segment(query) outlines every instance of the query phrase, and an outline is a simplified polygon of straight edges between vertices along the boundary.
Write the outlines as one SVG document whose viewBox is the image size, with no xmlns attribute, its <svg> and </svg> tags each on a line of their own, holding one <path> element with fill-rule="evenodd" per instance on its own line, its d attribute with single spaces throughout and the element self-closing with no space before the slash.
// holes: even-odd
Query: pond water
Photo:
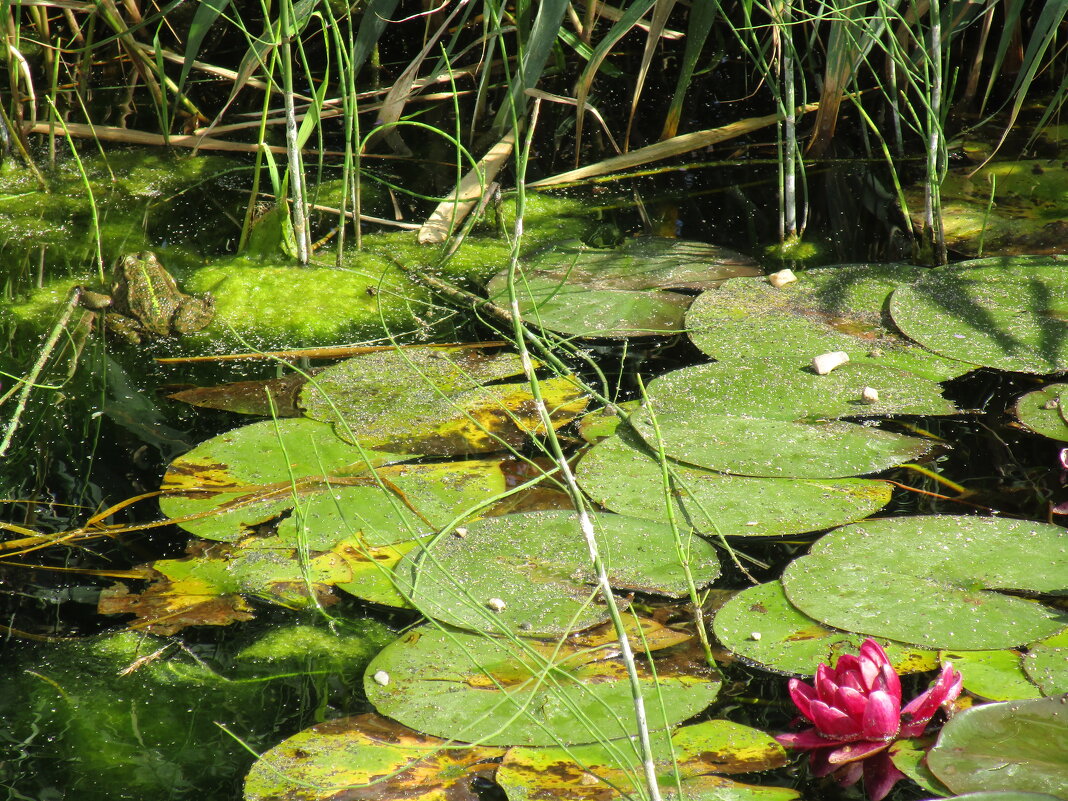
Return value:
<svg viewBox="0 0 1068 801">
<path fill-rule="evenodd" d="M 426 266 L 410 235 L 368 233 L 364 256 L 351 251 L 339 272 L 326 250 L 305 270 L 264 256 L 234 258 L 224 219 L 244 203 L 244 164 L 215 158 L 176 165 L 156 156 L 118 153 L 127 177 L 110 191 L 100 245 L 109 268 L 118 255 L 153 250 L 182 287 L 163 325 L 136 304 L 138 278 L 125 282 L 125 316 L 137 318 L 140 346 L 101 334 L 105 314 L 68 302 L 76 285 L 114 291 L 113 279 L 84 271 L 93 251 L 84 205 L 48 211 L 46 199 L 8 220 L 4 373 L 25 376 L 40 352 L 48 357 L 18 413 L 1 471 L 7 532 L 0 572 L 5 627 L 0 782 L 12 799 L 237 799 L 255 756 L 315 724 L 376 709 L 404 721 L 424 719 L 393 692 L 403 671 L 388 647 L 421 618 L 382 575 L 381 562 L 416 576 L 404 591 L 449 624 L 550 636 L 605 620 L 607 612 L 589 599 L 590 575 L 552 585 L 530 600 L 501 574 L 498 597 L 478 583 L 496 562 L 533 575 L 578 572 L 547 533 L 571 504 L 555 473 L 529 489 L 551 456 L 511 346 L 464 352 L 417 350 L 355 356 L 347 369 L 332 358 L 157 364 L 155 357 L 371 342 L 388 345 L 383 326 L 407 344 L 497 341 L 509 328 L 409 280 L 398 264 Z M 903 320 L 959 311 L 956 283 L 927 287 L 924 276 L 867 267 L 797 274 L 812 291 L 781 307 L 762 275 L 788 265 L 766 258 L 754 232 L 773 230 L 774 188 L 719 163 L 632 182 L 654 233 L 697 242 L 646 245 L 627 262 L 588 269 L 647 273 L 643 287 L 577 283 L 562 296 L 559 287 L 600 254 L 570 241 L 632 247 L 643 225 L 627 191 L 531 200 L 527 289 L 551 270 L 553 303 L 578 304 L 592 292 L 646 294 L 621 308 L 657 303 L 654 319 L 625 316 L 624 327 L 656 327 L 662 335 L 607 338 L 592 312 L 557 322 L 559 365 L 544 361 L 539 374 L 561 443 L 592 501 L 645 522 L 601 546 L 637 564 L 649 538 L 669 542 L 658 452 L 680 472 L 671 477 L 688 570 L 627 564 L 613 585 L 650 622 L 649 639 L 693 632 L 692 584 L 708 617 L 746 586 L 782 587 L 800 607 L 803 559 L 829 558 L 833 545 L 803 556 L 821 533 L 857 519 L 976 514 L 1048 524 L 1065 493 L 1058 455 L 1063 444 L 1014 409 L 1021 396 L 1053 386 L 1043 403 L 1056 437 L 1068 294 L 1052 260 L 995 264 L 984 273 L 967 353 L 952 353 L 952 322 L 913 332 Z M 794 714 L 785 675 L 813 673 L 819 661 L 785 667 L 757 646 L 822 637 L 820 623 L 767 636 L 724 613 L 710 645 L 720 675 L 706 700 L 671 696 L 667 723 L 717 718 L 775 734 L 788 730 Z M 812 237 L 824 250 L 804 268 L 901 259 L 900 232 L 865 209 L 866 172 L 849 164 L 812 178 L 828 198 L 814 207 Z M 1030 635 L 973 639 L 919 635 L 903 622 L 895 664 L 916 661 L 904 697 L 926 688 L 940 650 L 1008 652 L 1065 628 L 1063 608 L 1050 603 Z M 508 261 L 491 221 L 438 276 L 461 289 L 479 291 Z M 398 548 L 394 529 L 414 536 L 445 529 L 445 577 L 461 575 L 471 604 L 433 594 L 434 573 L 418 566 L 414 541 Z M 762 773 L 758 763 L 734 770 L 747 783 L 797 789 L 806 798 L 856 797 L 858 791 L 813 778 L 795 762 Z M 699 652 L 670 641 L 659 688 L 712 675 Z M 656 274 L 666 259 L 729 265 L 727 290 Z M 189 405 L 166 397 L 187 388 L 285 377 L 291 381 L 270 391 L 277 422 L 260 384 Z M 215 320 L 203 331 L 172 329 L 185 295 L 213 295 Z M 462 740 L 469 711 L 434 704 L 422 732 Z M 807 364 L 835 336 L 853 363 L 821 380 Z M 898 303 L 893 322 L 933 350 L 893 350 L 881 315 Z M 1016 276 L 1034 291 L 1020 311 L 986 289 Z M 629 430 L 600 407 L 637 401 L 654 399 Z M 435 661 L 463 659 L 443 643 L 409 671 L 433 685 Z M 872 623 L 807 608 L 808 615 L 844 631 L 870 633 Z M 530 288 L 528 314 L 549 317 L 549 299 Z M 1051 588 L 1038 581 L 1008 588 L 1047 601 Z M 1009 313 L 1038 319 L 1032 329 L 998 328 Z M 739 255 L 699 251 L 705 242 L 755 258 L 747 278 Z M 5 377 L 7 426 L 22 396 Z M 462 513 L 489 500 L 493 516 L 470 522 Z M 894 798 L 929 797 L 919 786 L 903 781 Z M 503 792 L 483 777 L 472 791 L 493 799 Z M 755 351 L 764 332 L 777 360 Z M 523 728 L 515 743 L 546 745 Z M 978 572 L 960 581 L 999 588 Z M 268 221 L 257 248 L 273 251 Z M 1026 696 L 1055 694 L 1057 678 Z M 523 514 L 534 526 L 500 529 Z M 487 747 L 513 743 L 479 732 Z M 717 484 L 723 473 L 759 477 Z M 922 562 L 926 540 L 908 545 Z M 1006 674 L 1031 683 L 1017 663 Z M 880 381 L 875 401 L 859 392 Z M 405 370 L 425 379 L 406 386 Z"/>
</svg>

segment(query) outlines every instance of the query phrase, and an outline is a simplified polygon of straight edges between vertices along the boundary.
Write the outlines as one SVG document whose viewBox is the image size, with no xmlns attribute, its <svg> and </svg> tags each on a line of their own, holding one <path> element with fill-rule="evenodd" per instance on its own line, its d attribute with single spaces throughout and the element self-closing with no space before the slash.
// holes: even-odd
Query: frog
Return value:
<svg viewBox="0 0 1068 801">
<path fill-rule="evenodd" d="M 210 295 L 194 296 L 180 292 L 174 279 L 151 251 L 124 255 L 116 265 L 109 306 L 104 318 L 105 330 L 132 344 L 140 344 L 145 337 L 163 337 L 189 334 L 204 329 L 214 316 L 214 300 Z"/>
</svg>

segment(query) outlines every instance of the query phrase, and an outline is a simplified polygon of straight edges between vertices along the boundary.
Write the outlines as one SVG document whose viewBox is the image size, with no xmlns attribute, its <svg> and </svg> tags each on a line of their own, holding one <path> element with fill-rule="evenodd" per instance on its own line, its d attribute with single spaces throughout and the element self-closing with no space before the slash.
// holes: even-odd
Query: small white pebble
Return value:
<svg viewBox="0 0 1068 801">
<path fill-rule="evenodd" d="M 871 404 L 878 402 L 879 398 L 879 392 L 874 388 L 866 386 L 862 389 L 861 397 L 862 403 Z"/>
<path fill-rule="evenodd" d="M 390 676 L 386 671 L 380 670 L 373 675 L 373 680 L 380 685 L 385 686 L 390 683 Z"/>
<path fill-rule="evenodd" d="M 507 604 L 500 598 L 491 598 L 486 602 L 486 606 L 495 612 L 500 612 L 504 610 Z"/>
<path fill-rule="evenodd" d="M 762 636 L 762 632 L 752 632 L 750 635 L 750 639 L 757 641 L 761 640 Z"/>
<path fill-rule="evenodd" d="M 815 372 L 820 375 L 826 375 L 838 367 L 848 362 L 850 357 L 844 351 L 836 351 L 821 354 L 813 358 L 811 365 Z"/>
<path fill-rule="evenodd" d="M 797 276 L 789 269 L 784 269 L 767 276 L 768 283 L 774 287 L 778 288 L 797 281 Z"/>
<path fill-rule="evenodd" d="M 463 527 L 458 527 L 454 529 L 453 533 L 456 537 L 461 538 L 465 538 L 468 534 L 467 528 Z"/>
<path fill-rule="evenodd" d="M 600 779 L 597 777 L 589 773 L 584 773 L 579 779 L 579 784 L 582 786 L 593 786 L 600 783 Z"/>
</svg>

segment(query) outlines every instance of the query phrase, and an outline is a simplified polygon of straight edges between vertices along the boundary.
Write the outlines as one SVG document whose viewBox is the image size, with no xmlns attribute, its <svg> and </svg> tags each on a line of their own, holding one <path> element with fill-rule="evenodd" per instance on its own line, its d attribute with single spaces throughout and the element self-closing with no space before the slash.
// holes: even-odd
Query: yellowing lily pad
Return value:
<svg viewBox="0 0 1068 801">
<path fill-rule="evenodd" d="M 246 777 L 243 798 L 247 801 L 329 801 L 339 799 L 378 801 L 476 801 L 481 797 L 470 782 L 476 777 L 489 778 L 504 749 L 481 746 L 457 747 L 450 741 L 419 733 L 385 717 L 372 713 L 327 721 L 300 732 L 261 755 Z"/>
<path fill-rule="evenodd" d="M 396 581 L 410 595 L 411 602 L 427 616 L 460 627 L 495 633 L 508 630 L 526 636 L 552 636 L 586 628 L 608 619 L 608 610 L 599 598 L 586 544 L 575 513 L 546 511 L 507 515 L 477 521 L 465 526 L 463 536 L 447 536 L 410 553 L 396 568 Z M 683 532 L 682 550 L 688 563 L 682 564 L 669 526 L 639 518 L 602 514 L 592 518 L 609 581 L 615 589 L 680 597 L 688 592 L 688 575 L 698 588 L 712 582 L 720 573 L 714 548 L 701 538 Z"/>
<path fill-rule="evenodd" d="M 1055 383 L 1029 393 L 1020 398 L 1016 405 L 1016 414 L 1021 423 L 1037 433 L 1061 441 L 1068 441 L 1068 383 Z"/>
<path fill-rule="evenodd" d="M 551 745 L 583 743 L 627 737 L 635 733 L 629 681 L 616 644 L 587 647 L 549 641 L 497 639 L 481 634 L 426 625 L 412 630 L 386 648 L 367 667 L 364 684 L 367 697 L 379 712 L 426 733 L 489 745 Z M 638 661 L 639 681 L 652 731 L 671 726 L 701 711 L 716 698 L 720 677 L 708 668 L 700 651 L 693 641 L 657 652 L 656 678 L 644 658 Z"/>
<path fill-rule="evenodd" d="M 507 489 L 499 459 L 419 464 L 386 464 L 406 457 L 361 449 L 337 438 L 328 424 L 301 418 L 253 423 L 210 439 L 172 462 L 164 476 L 160 508 L 189 532 L 208 539 L 235 541 L 268 525 L 290 545 L 325 551 L 340 540 L 352 539 L 372 548 L 409 539 L 433 531 L 469 508 L 474 508 Z"/>
<path fill-rule="evenodd" d="M 734 476 L 670 461 L 671 497 L 678 523 L 706 535 L 743 536 L 783 536 L 838 526 L 868 516 L 891 500 L 891 486 L 885 482 L 865 479 L 789 479 Z M 596 502 L 617 513 L 662 521 L 668 520 L 660 465 L 650 449 L 625 430 L 594 445 L 581 459 L 576 474 L 582 488 Z"/>
<path fill-rule="evenodd" d="M 906 334 L 926 347 L 948 357 L 978 365 L 1006 370 L 1042 374 L 1068 370 L 1068 274 L 1063 263 L 1027 263 L 975 268 L 955 266 L 933 270 L 914 285 L 900 288 L 891 296 L 890 308 L 895 323 Z"/>
<path fill-rule="evenodd" d="M 747 662 L 753 662 L 769 669 L 795 675 L 814 675 L 818 663 L 833 665 L 843 653 L 858 653 L 865 636 L 829 628 L 802 613 L 787 600 L 780 582 L 775 581 L 747 588 L 736 594 L 717 610 L 713 623 L 715 635 L 729 650 Z M 938 665 L 937 652 L 913 647 L 883 639 L 880 643 L 884 648 L 891 662 L 899 673 L 921 672 L 935 669 Z"/>
<path fill-rule="evenodd" d="M 804 613 L 836 628 L 933 648 L 969 650 L 990 650 L 1018 646 L 1059 632 L 1068 622 L 1068 614 L 1038 602 L 1002 592 L 1062 593 L 1068 569 L 1068 533 L 1060 526 L 1016 520 L 962 516 L 919 516 L 865 521 L 838 529 L 817 541 L 808 554 L 792 562 L 781 577 L 788 599 Z"/>
<path fill-rule="evenodd" d="M 494 451 L 524 443 L 542 427 L 518 354 L 506 353 L 491 355 L 479 349 L 426 347 L 379 352 L 346 360 L 316 375 L 303 389 L 299 401 L 309 417 L 332 423 L 339 437 L 367 448 L 416 454 L 449 455 Z M 556 428 L 565 424 L 583 411 L 588 399 L 570 377 L 560 376 L 541 380 L 541 391 Z M 500 383 L 519 376 L 520 382 Z"/>
<path fill-rule="evenodd" d="M 506 791 L 510 799 L 558 799 L 570 801 L 605 801 L 640 791 L 645 784 L 636 744 L 632 739 L 599 744 L 572 746 L 566 750 L 555 747 L 509 749 L 496 775 L 496 780 Z M 785 752 L 770 736 L 758 730 L 725 720 L 711 720 L 677 729 L 666 743 L 663 737 L 653 738 L 655 764 L 663 791 L 675 784 L 675 768 L 687 791 L 691 788 L 688 781 L 700 777 L 712 778 L 712 774 L 756 772 L 780 767 L 787 762 Z M 783 788 L 766 788 L 739 784 L 717 776 L 722 781 L 709 783 L 722 791 L 721 798 L 781 801 L 796 798 L 796 794 Z"/>
</svg>

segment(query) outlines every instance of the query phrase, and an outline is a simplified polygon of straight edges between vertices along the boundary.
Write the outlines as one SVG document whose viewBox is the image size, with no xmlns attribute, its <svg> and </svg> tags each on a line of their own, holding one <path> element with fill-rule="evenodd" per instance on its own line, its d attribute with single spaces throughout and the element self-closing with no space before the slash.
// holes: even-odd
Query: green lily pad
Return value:
<svg viewBox="0 0 1068 801">
<path fill-rule="evenodd" d="M 743 536 L 785 536 L 837 526 L 868 516 L 891 500 L 891 486 L 886 482 L 862 479 L 827 480 L 738 477 L 669 461 L 672 477 L 672 501 L 677 522 L 706 535 Z M 635 437 L 624 430 L 586 451 L 575 472 L 582 489 L 600 505 L 617 513 L 667 522 L 668 516 L 662 488 L 661 467 L 645 445 L 634 443 Z"/>
<path fill-rule="evenodd" d="M 566 749 L 555 747 L 509 749 L 494 778 L 513 801 L 528 799 L 566 799 L 570 801 L 605 801 L 636 791 L 645 785 L 636 743 L 630 739 L 606 743 L 575 746 Z M 666 744 L 662 736 L 653 739 L 654 758 L 663 791 L 674 784 L 677 776 L 682 779 L 684 789 L 689 790 L 687 780 L 712 774 L 756 772 L 781 767 L 787 763 L 785 752 L 770 736 L 758 730 L 725 720 L 711 720 L 675 730 Z M 786 799 L 797 795 L 760 795 L 759 791 L 786 788 L 759 788 L 748 785 L 739 785 L 723 780 L 721 798 Z M 741 794 L 753 790 L 753 796 Z M 733 788 L 739 795 L 729 794 Z"/>
<path fill-rule="evenodd" d="M 617 656 L 619 644 L 607 643 L 590 648 L 572 645 L 570 641 L 502 640 L 471 632 L 423 626 L 412 630 L 382 651 L 367 668 L 364 685 L 368 699 L 379 712 L 412 727 L 434 735 L 487 745 L 522 745 L 535 746 L 583 743 L 628 737 L 637 732 L 625 666 Z M 701 651 L 692 639 L 685 644 L 659 651 L 655 679 L 646 660 L 638 660 L 639 681 L 652 731 L 671 726 L 701 711 L 715 699 L 721 679 L 705 665 Z"/>
<path fill-rule="evenodd" d="M 964 516 L 920 516 L 865 521 L 838 529 L 815 542 L 808 555 L 791 562 L 781 578 L 788 598 L 801 611 L 832 627 L 932 648 L 959 650 L 987 650 L 1015 647 L 1053 634 L 1064 628 L 1068 615 L 1047 606 L 997 590 L 1060 593 L 1068 570 L 1068 534 L 1060 526 L 1007 519 Z"/>
<path fill-rule="evenodd" d="M 618 247 L 612 249 L 594 248 L 575 240 L 554 244 L 521 266 L 517 281 L 531 287 L 583 286 L 587 288 L 637 291 L 661 289 L 705 290 L 718 286 L 726 279 L 744 275 L 752 276 L 761 274 L 758 265 L 751 259 L 739 253 L 703 242 L 655 237 L 639 237 L 626 240 Z M 490 296 L 500 295 L 507 287 L 508 270 L 503 270 L 486 285 Z"/>
<path fill-rule="evenodd" d="M 716 360 L 747 363 L 762 360 L 805 369 L 816 355 L 843 350 L 853 362 L 893 367 L 939 382 L 971 370 L 968 364 L 954 362 L 910 343 L 890 328 L 882 313 L 886 299 L 897 285 L 914 280 L 923 271 L 907 265 L 855 265 L 800 272 L 798 281 L 776 289 L 760 278 L 737 278 L 697 297 L 687 313 L 686 326 L 695 345 Z"/>
<path fill-rule="evenodd" d="M 426 348 L 388 350 L 347 360 L 318 373 L 303 389 L 299 402 L 310 418 L 333 423 L 339 437 L 366 447 L 416 454 L 449 455 L 492 451 L 523 444 L 542 427 L 527 382 L 499 383 L 524 374 L 519 355 L 511 353 L 488 355 L 477 348 Z M 588 399 L 568 376 L 541 380 L 541 390 L 555 427 L 564 425 L 584 410 Z"/>
<path fill-rule="evenodd" d="M 960 712 L 947 722 L 927 758 L 928 764 L 937 777 L 954 792 L 963 793 L 987 790 L 1003 790 L 1045 793 L 1064 799 L 1068 791 L 1068 695 L 1050 698 L 981 705 Z"/>
<path fill-rule="evenodd" d="M 964 690 L 983 699 L 995 701 L 1017 700 L 1042 697 L 1039 688 L 1029 680 L 1023 669 L 1020 652 L 1010 649 L 979 651 L 941 651 L 941 659 L 950 663 L 962 674 Z"/>
<path fill-rule="evenodd" d="M 327 801 L 344 797 L 350 799 L 405 799 L 409 801 L 476 801 L 481 796 L 469 784 L 476 775 L 489 780 L 493 768 L 492 761 L 504 755 L 504 749 L 481 746 L 458 748 L 448 741 L 420 733 L 374 713 L 327 721 L 303 730 L 261 755 L 246 777 L 243 798 L 247 801 Z"/>
<path fill-rule="evenodd" d="M 833 665 L 843 653 L 858 653 L 865 636 L 831 629 L 802 613 L 787 600 L 780 582 L 775 581 L 747 588 L 733 596 L 716 613 L 713 623 L 715 635 L 725 647 L 745 661 L 755 663 L 772 670 L 794 675 L 814 675 L 818 663 Z M 938 665 L 937 652 L 917 648 L 886 640 L 880 640 L 895 669 L 900 673 L 921 672 L 935 669 Z"/>
<path fill-rule="evenodd" d="M 1068 278 L 1063 264 L 1027 264 L 969 269 L 945 268 L 932 271 L 916 284 L 895 290 L 890 306 L 894 321 L 905 334 L 938 353 L 973 364 L 1006 370 L 1042 374 L 1068 370 Z"/>
<path fill-rule="evenodd" d="M 1068 627 L 1065 630 L 1040 642 L 1031 645 L 1022 660 L 1023 669 L 1027 675 L 1042 691 L 1044 695 L 1050 696 L 1068 692 Z"/>
<path fill-rule="evenodd" d="M 941 797 L 948 796 L 952 794 L 937 778 L 926 765 L 926 754 L 933 741 L 932 737 L 899 739 L 892 743 L 887 751 L 895 767 L 928 792 Z"/>
<path fill-rule="evenodd" d="M 648 397 L 658 411 L 681 412 L 698 408 L 709 414 L 745 415 L 784 420 L 809 420 L 855 416 L 873 417 L 898 414 L 921 415 L 943 415 L 956 413 L 955 405 L 943 398 L 940 384 L 908 372 L 866 363 L 845 364 L 826 375 L 818 375 L 808 365 L 784 364 L 762 359 L 745 362 L 732 361 L 698 365 L 674 371 L 652 381 L 647 388 Z M 866 386 L 877 390 L 879 398 L 869 403 L 861 397 Z"/>
<path fill-rule="evenodd" d="M 1029 393 L 1021 397 L 1017 402 L 1015 410 L 1017 418 L 1028 428 L 1037 433 L 1061 441 L 1068 441 L 1068 383 L 1055 383 Z"/>
<path fill-rule="evenodd" d="M 427 616 L 463 628 L 492 632 L 511 631 L 528 636 L 553 636 L 586 628 L 608 619 L 607 609 L 596 596 L 596 579 L 575 513 L 544 511 L 489 518 L 469 524 L 462 535 L 443 538 L 409 554 L 396 568 L 396 581 L 409 592 L 411 602 Z M 680 563 L 670 527 L 643 519 L 616 515 L 593 516 L 600 552 L 613 588 L 678 597 L 687 594 L 687 574 L 700 587 L 712 582 L 719 574 L 719 564 L 713 546 L 696 536 L 683 534 L 683 550 L 688 556 L 688 568 Z"/>
<path fill-rule="evenodd" d="M 506 479 L 498 459 L 420 464 L 388 464 L 408 457 L 362 449 L 339 440 L 328 424 L 301 418 L 254 423 L 225 433 L 203 443 L 174 461 L 163 478 L 161 510 L 189 532 L 208 539 L 235 541 L 269 523 L 289 545 L 325 551 L 341 540 L 354 539 L 371 548 L 406 540 L 437 529 L 468 509 L 473 509 L 506 490 Z"/>
<path fill-rule="evenodd" d="M 647 407 L 631 418 L 641 436 L 655 449 L 658 438 L 662 438 L 664 451 L 669 457 L 700 467 L 739 475 L 790 478 L 839 478 L 877 472 L 919 458 L 930 448 L 921 440 L 847 422 L 833 421 L 808 423 L 707 413 L 700 409 L 679 413 L 656 413 L 656 428 Z"/>
<path fill-rule="evenodd" d="M 522 319 L 544 328 L 576 336 L 615 338 L 680 332 L 686 310 L 693 298 L 666 289 L 707 289 L 732 276 L 760 274 L 754 262 L 739 254 L 699 242 L 657 238 L 634 238 L 611 250 L 596 249 L 575 241 L 557 243 L 520 267 L 515 280 Z M 508 306 L 508 270 L 499 273 L 486 285 L 491 301 Z"/>
</svg>

